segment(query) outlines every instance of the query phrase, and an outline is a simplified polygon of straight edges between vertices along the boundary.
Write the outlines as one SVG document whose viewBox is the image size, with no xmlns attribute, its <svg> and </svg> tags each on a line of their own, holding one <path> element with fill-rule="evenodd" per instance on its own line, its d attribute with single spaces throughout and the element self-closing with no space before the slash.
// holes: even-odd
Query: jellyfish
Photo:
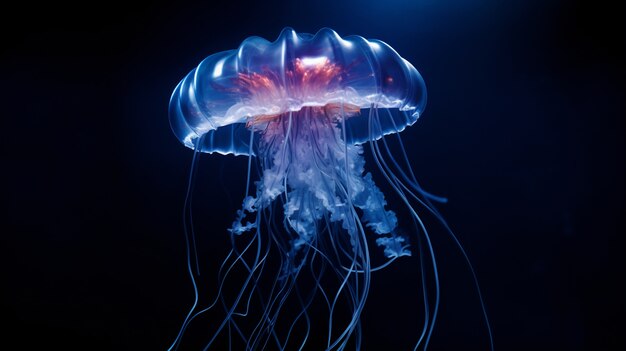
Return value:
<svg viewBox="0 0 626 351">
<path fill-rule="evenodd" d="M 223 231 L 230 236 L 232 247 L 217 273 L 218 289 L 214 298 L 204 306 L 199 306 L 196 267 L 198 263 L 194 230 L 186 230 L 189 273 L 196 293 L 194 303 L 170 349 L 178 349 L 186 331 L 195 319 L 211 310 L 219 310 L 220 316 L 205 344 L 205 350 L 215 345 L 217 338 L 226 338 L 230 348 L 251 350 L 264 349 L 301 350 L 313 339 L 327 350 L 361 349 L 362 343 L 362 315 L 374 273 L 388 268 L 395 260 L 415 254 L 420 255 L 424 314 L 421 331 L 415 333 L 415 349 L 427 347 L 436 323 L 439 304 L 439 287 L 436 256 L 427 229 L 418 212 L 425 211 L 439 220 L 457 241 L 433 203 L 446 201 L 423 190 L 417 181 L 399 134 L 418 120 L 426 105 L 425 82 L 414 66 L 383 41 L 365 39 L 359 36 L 340 37 L 335 31 L 325 28 L 312 35 L 285 28 L 274 43 L 259 37 L 249 37 L 236 49 L 213 54 L 199 64 L 175 88 L 169 104 L 170 125 L 177 138 L 194 152 L 193 169 L 201 153 L 239 156 L 248 158 L 245 196 L 231 226 Z M 377 179 L 365 168 L 366 150 L 377 169 Z M 394 194 L 393 205 L 377 185 L 381 180 Z M 401 207 L 408 214 L 406 223 L 401 223 L 394 207 Z M 241 272 L 237 287 L 232 288 L 235 271 Z"/>
</svg>

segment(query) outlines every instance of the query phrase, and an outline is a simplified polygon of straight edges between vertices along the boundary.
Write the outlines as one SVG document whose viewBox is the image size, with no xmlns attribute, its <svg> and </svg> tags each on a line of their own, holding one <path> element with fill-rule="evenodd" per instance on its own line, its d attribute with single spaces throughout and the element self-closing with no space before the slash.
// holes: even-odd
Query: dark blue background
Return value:
<svg viewBox="0 0 626 351">
<path fill-rule="evenodd" d="M 624 317 L 625 181 L 625 22 L 625 10 L 597 1 L 386 1 L 261 1 L 249 4 L 237 1 L 198 5 L 172 3 L 135 7 L 107 4 L 24 6 L 4 14 L 16 22 L 2 21 L 2 80 L 3 212 L 1 241 L 2 289 L 3 342 L 17 342 L 19 350 L 60 345 L 67 350 L 124 349 L 165 349 L 174 336 L 193 297 L 185 266 L 181 208 L 192 154 L 178 143 L 168 127 L 167 108 L 170 92 L 184 75 L 209 54 L 233 48 L 252 34 L 273 40 L 286 25 L 300 32 L 314 32 L 327 25 L 342 35 L 356 34 L 385 41 L 416 66 L 426 80 L 430 100 L 422 119 L 404 134 L 412 161 L 425 188 L 450 199 L 441 209 L 462 240 L 475 265 L 484 293 L 498 350 L 624 350 Z M 435 333 L 432 350 L 487 349 L 485 332 L 467 269 L 451 242 L 435 230 L 442 268 L 443 294 L 441 321 Z M 227 250 L 226 230 L 243 195 L 245 160 L 216 156 L 202 157 L 201 245 L 209 267 L 215 267 Z M 401 290 L 413 271 L 401 262 L 376 276 L 366 315 L 366 350 L 404 349 L 414 342 L 418 317 L 404 312 L 403 306 L 413 306 L 416 296 Z"/>
</svg>

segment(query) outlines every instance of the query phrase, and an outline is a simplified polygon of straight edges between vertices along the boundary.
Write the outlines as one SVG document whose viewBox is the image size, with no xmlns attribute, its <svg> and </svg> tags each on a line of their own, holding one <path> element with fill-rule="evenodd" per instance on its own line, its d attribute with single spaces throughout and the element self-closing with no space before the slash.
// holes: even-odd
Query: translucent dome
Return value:
<svg viewBox="0 0 626 351">
<path fill-rule="evenodd" d="M 210 56 L 203 61 L 180 82 L 174 91 L 170 103 L 170 124 L 177 138 L 188 147 L 195 148 L 197 137 L 206 136 L 199 145 L 199 151 L 249 155 L 251 149 L 249 143 L 251 131 L 262 130 L 263 125 L 274 116 L 297 111 L 310 106 L 325 107 L 326 111 L 341 111 L 345 119 L 347 143 L 358 144 L 382 135 L 400 131 L 414 123 L 424 109 L 426 102 L 426 91 L 424 81 L 416 69 L 384 42 L 377 40 L 368 40 L 358 36 L 341 37 L 331 29 L 325 28 L 314 34 L 297 34 L 292 28 L 285 28 L 276 41 L 271 42 L 259 37 L 249 37 L 235 50 L 224 51 Z M 373 108 L 394 110 L 392 114 L 380 112 L 380 127 L 373 136 L 367 125 L 368 115 L 360 110 Z"/>
</svg>

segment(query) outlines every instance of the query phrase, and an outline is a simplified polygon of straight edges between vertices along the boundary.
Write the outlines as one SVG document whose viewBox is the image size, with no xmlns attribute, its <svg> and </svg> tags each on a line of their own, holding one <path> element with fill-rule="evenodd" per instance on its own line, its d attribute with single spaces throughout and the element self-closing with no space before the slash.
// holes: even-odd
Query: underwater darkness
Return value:
<svg viewBox="0 0 626 351">
<path fill-rule="evenodd" d="M 309 34 L 328 26 L 343 36 L 354 34 L 385 41 L 419 70 L 427 84 L 428 104 L 421 119 L 401 134 L 417 176 L 425 189 L 450 200 L 439 208 L 466 248 L 478 275 L 493 330 L 496 350 L 625 350 L 626 152 L 626 11 L 609 1 L 398 1 L 269 1 L 204 2 L 200 4 L 162 3 L 133 7 L 112 4 L 46 5 L 19 4 L 1 23 L 2 141 L 3 209 L 0 233 L 2 341 L 17 350 L 61 347 L 65 350 L 166 350 L 173 340 L 194 298 L 186 267 L 182 207 L 193 153 L 177 141 L 168 124 L 168 100 L 177 83 L 208 54 L 236 48 L 248 36 L 257 35 L 273 41 L 285 25 Z M 230 245 L 226 229 L 231 225 L 245 192 L 246 158 L 203 154 L 200 162 L 194 212 L 205 284 L 216 284 L 215 274 Z M 415 254 L 373 274 L 371 291 L 363 314 L 364 350 L 409 350 L 415 344 L 421 321 Z M 471 275 L 461 255 L 441 226 L 427 219 L 440 266 L 442 297 L 440 313 L 429 350 L 488 350 L 488 340 Z M 196 350 L 212 332 L 204 319 L 193 329 L 186 349 Z M 391 194 L 383 181 L 376 181 L 385 194 Z M 366 153 L 366 170 L 375 170 Z"/>
</svg>

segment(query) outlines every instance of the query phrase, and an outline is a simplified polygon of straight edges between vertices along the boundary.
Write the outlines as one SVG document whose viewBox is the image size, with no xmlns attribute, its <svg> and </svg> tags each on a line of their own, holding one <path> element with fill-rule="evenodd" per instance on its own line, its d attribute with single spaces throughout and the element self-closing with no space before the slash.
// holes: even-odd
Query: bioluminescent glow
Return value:
<svg viewBox="0 0 626 351">
<path fill-rule="evenodd" d="M 415 348 L 427 348 L 436 323 L 439 301 L 437 262 L 428 231 L 417 211 L 425 211 L 440 221 L 452 237 L 456 239 L 432 202 L 446 200 L 427 193 L 418 184 L 399 134 L 417 121 L 426 106 L 426 89 L 422 77 L 412 65 L 384 42 L 355 36 L 343 38 L 330 29 L 322 29 L 316 34 L 299 34 L 287 27 L 274 43 L 258 37 L 247 38 L 237 49 L 211 55 L 190 72 L 177 86 L 170 101 L 170 122 L 175 135 L 186 146 L 194 150 L 194 168 L 200 153 L 241 155 L 248 158 L 246 195 L 232 225 L 228 230 L 233 246 L 217 274 L 219 292 L 206 306 L 199 306 L 194 237 L 188 234 L 189 270 L 196 293 L 196 299 L 171 348 L 176 350 L 191 323 L 207 311 L 221 311 L 221 319 L 208 334 L 206 348 L 214 345 L 219 338 L 226 338 L 233 349 L 265 349 L 300 350 L 314 337 L 317 343 L 322 337 L 326 350 L 342 350 L 349 346 L 360 350 L 362 339 L 361 316 L 375 271 L 393 270 L 392 262 L 405 256 L 420 255 L 421 273 L 422 297 L 416 291 L 416 300 L 423 301 L 422 327 L 415 334 Z M 376 168 L 378 179 L 366 170 L 364 152 L 369 152 Z M 375 183 L 383 181 L 393 192 L 393 204 Z M 237 281 L 236 293 L 224 293 L 224 286 L 232 286 Z M 407 214 L 402 217 L 397 214 L 396 207 Z"/>
</svg>

